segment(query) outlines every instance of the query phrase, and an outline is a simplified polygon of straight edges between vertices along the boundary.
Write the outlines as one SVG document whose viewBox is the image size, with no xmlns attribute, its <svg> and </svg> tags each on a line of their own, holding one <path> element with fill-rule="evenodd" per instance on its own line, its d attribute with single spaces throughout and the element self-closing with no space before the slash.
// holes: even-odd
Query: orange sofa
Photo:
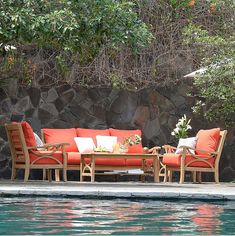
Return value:
<svg viewBox="0 0 235 236">
<path fill-rule="evenodd" d="M 122 142 L 124 138 L 129 137 L 127 136 L 138 134 L 141 138 L 141 130 L 123 130 L 115 129 L 111 128 L 102 130 L 94 129 L 79 128 L 59 129 L 43 128 L 41 131 L 42 140 L 45 144 L 52 143 L 58 143 L 63 142 L 71 144 L 65 147 L 68 158 L 67 159 L 67 170 L 80 170 L 80 162 L 81 154 L 78 149 L 74 140 L 75 137 L 91 137 L 96 145 L 96 135 L 111 136 L 117 136 L 117 141 Z M 95 160 L 96 169 L 99 169 L 99 165 L 103 171 L 103 166 L 107 167 L 107 170 L 116 170 L 120 169 L 122 170 L 137 169 L 142 168 L 142 162 L 141 158 L 126 159 L 124 158 L 111 158 L 109 159 L 100 157 Z M 142 143 L 129 147 L 128 153 L 138 153 L 143 154 L 143 150 Z M 151 160 L 147 160 L 148 164 L 150 164 L 153 162 Z"/>
</svg>

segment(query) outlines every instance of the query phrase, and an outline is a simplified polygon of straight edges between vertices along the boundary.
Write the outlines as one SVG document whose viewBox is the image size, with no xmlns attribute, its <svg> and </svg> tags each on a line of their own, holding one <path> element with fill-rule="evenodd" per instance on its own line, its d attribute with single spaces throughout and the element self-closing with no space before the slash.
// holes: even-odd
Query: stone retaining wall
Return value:
<svg viewBox="0 0 235 236">
<path fill-rule="evenodd" d="M 143 133 L 143 142 L 145 146 L 151 147 L 155 145 L 174 144 L 175 141 L 170 134 L 179 118 L 184 114 L 191 118 L 193 129 L 190 135 L 195 135 L 198 130 L 202 128 L 209 128 L 217 126 L 204 121 L 201 116 L 192 114 L 191 107 L 193 104 L 193 100 L 185 95 L 190 85 L 183 84 L 176 88 L 169 89 L 165 88 L 144 90 L 136 93 L 109 89 L 95 89 L 73 88 L 67 84 L 47 89 L 17 87 L 11 84 L 9 88 L 4 91 L 0 90 L 0 178 L 10 178 L 10 151 L 7 142 L 6 134 L 3 125 L 12 120 L 18 121 L 25 120 L 29 121 L 37 133 L 40 134 L 40 127 L 59 128 L 81 127 L 102 129 L 110 127 L 122 129 L 141 129 Z M 234 129 L 230 129 L 220 164 L 221 181 L 233 181 L 235 178 L 235 163 L 233 156 L 235 152 L 234 143 L 235 137 Z M 31 178 L 39 178 L 41 171 L 33 171 Z M 210 173 L 205 175 L 203 180 L 212 180 Z M 18 175 L 24 175 L 20 171 Z"/>
</svg>

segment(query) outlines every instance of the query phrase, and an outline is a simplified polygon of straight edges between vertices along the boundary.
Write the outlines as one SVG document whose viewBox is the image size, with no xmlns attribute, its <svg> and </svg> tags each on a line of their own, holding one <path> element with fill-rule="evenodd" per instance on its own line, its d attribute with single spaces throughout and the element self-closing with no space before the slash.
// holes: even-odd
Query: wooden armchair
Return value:
<svg viewBox="0 0 235 236">
<path fill-rule="evenodd" d="M 64 181 L 67 181 L 67 157 L 64 146 L 69 144 L 65 143 L 61 143 L 49 144 L 43 146 L 37 147 L 33 131 L 31 127 L 26 121 L 18 123 L 5 124 L 5 128 L 7 133 L 12 159 L 12 170 L 11 179 L 14 180 L 16 176 L 16 169 L 25 169 L 24 177 L 24 181 L 28 181 L 29 175 L 31 169 L 42 169 L 45 178 L 46 170 L 59 169 L 63 170 L 63 177 Z"/>
<path fill-rule="evenodd" d="M 198 178 L 199 183 L 201 180 L 201 172 L 214 172 L 215 183 L 219 183 L 219 163 L 227 131 L 228 130 L 220 131 L 218 127 L 217 129 L 205 130 L 200 130 L 197 135 L 197 141 L 195 149 L 185 146 L 181 146 L 182 150 L 182 154 L 175 154 L 176 148 L 169 145 L 164 145 L 163 147 L 166 153 L 163 156 L 162 162 L 165 167 L 165 182 L 169 179 L 170 182 L 172 179 L 172 171 L 180 171 L 180 183 L 184 183 L 185 171 L 191 171 L 193 174 L 193 181 L 196 182 Z M 194 154 L 192 153 L 192 149 L 196 153 Z"/>
</svg>

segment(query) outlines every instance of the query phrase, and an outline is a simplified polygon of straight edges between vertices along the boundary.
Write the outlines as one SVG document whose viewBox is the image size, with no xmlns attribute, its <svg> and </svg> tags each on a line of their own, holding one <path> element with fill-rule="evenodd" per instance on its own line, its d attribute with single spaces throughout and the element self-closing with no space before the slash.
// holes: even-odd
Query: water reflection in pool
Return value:
<svg viewBox="0 0 235 236">
<path fill-rule="evenodd" d="M 174 201 L 139 200 L 131 201 L 122 199 L 108 200 L 67 199 L 55 198 L 0 198 L 0 234 L 136 234 L 198 234 L 233 234 L 235 231 L 235 204 L 232 202 L 214 202 Z"/>
</svg>

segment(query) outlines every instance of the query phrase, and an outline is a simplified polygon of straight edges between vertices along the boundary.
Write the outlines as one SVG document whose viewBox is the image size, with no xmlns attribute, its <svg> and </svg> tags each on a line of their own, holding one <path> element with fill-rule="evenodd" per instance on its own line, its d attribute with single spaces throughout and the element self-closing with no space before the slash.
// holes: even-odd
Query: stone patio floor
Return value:
<svg viewBox="0 0 235 236">
<path fill-rule="evenodd" d="M 71 197 L 94 198 L 110 198 L 114 197 L 121 198 L 129 198 L 174 199 L 220 200 L 235 200 L 235 183 L 222 183 L 218 184 L 212 183 L 195 184 L 191 183 L 180 184 L 176 183 L 152 183 L 130 182 L 97 182 L 93 183 L 87 182 L 78 182 L 72 181 L 66 182 L 54 182 L 30 181 L 25 183 L 21 181 L 0 180 L 0 196 L 36 196 L 59 197 Z"/>
</svg>

